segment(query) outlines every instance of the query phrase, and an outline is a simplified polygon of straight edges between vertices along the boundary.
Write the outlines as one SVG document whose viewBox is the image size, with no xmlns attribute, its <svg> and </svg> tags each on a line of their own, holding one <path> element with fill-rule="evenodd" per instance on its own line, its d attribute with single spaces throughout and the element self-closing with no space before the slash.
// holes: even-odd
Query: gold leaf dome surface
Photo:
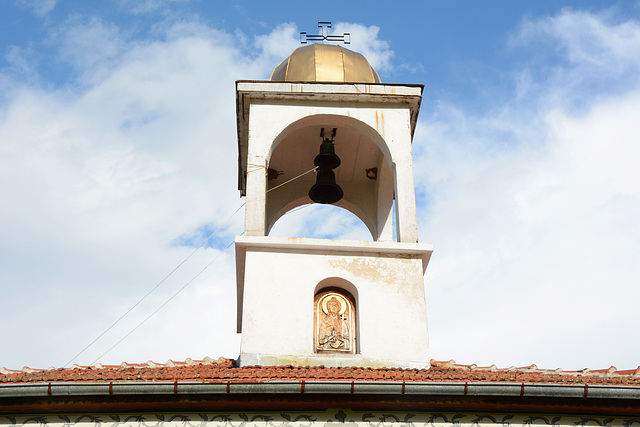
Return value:
<svg viewBox="0 0 640 427">
<path fill-rule="evenodd" d="M 311 44 L 297 49 L 274 69 L 270 81 L 309 82 L 340 82 L 363 83 L 380 83 L 380 78 L 378 74 L 371 66 L 365 57 L 359 53 L 347 49 L 341 46 L 320 44 Z"/>
</svg>

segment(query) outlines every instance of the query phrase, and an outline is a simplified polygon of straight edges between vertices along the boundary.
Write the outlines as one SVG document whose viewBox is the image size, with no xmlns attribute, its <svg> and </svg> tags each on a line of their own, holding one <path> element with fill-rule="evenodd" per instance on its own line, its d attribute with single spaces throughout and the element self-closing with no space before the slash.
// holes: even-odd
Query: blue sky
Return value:
<svg viewBox="0 0 640 427">
<path fill-rule="evenodd" d="M 421 241 L 435 244 L 435 252 L 425 276 L 432 358 L 482 365 L 519 366 L 534 364 L 547 368 L 636 368 L 640 346 L 633 336 L 640 323 L 640 232 L 640 172 L 636 166 L 640 157 L 640 1 L 430 1 L 400 4 L 345 2 L 217 2 L 177 0 L 109 1 L 7 0 L 0 5 L 0 201 L 0 284 L 3 296 L 1 368 L 62 366 L 152 289 L 193 250 L 206 233 L 231 218 L 222 231 L 75 362 L 82 364 L 178 360 L 239 355 L 239 340 L 235 333 L 235 262 L 232 250 L 220 253 L 242 229 L 243 213 L 236 186 L 235 79 L 267 79 L 275 66 L 298 46 L 299 31 L 315 32 L 317 20 L 333 20 L 337 33 L 352 32 L 351 48 L 365 54 L 385 82 L 426 84 L 414 145 L 414 166 Z M 356 218 L 337 209 L 309 207 L 284 216 L 271 234 L 371 239 Z M 166 306 L 109 353 L 102 355 L 214 259 L 214 263 Z"/>
</svg>

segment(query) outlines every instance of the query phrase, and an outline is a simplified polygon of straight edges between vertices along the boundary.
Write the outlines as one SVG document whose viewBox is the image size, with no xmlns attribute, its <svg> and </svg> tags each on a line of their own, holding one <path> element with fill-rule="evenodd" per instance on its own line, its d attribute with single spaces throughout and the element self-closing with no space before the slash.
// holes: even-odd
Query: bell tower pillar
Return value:
<svg viewBox="0 0 640 427">
<path fill-rule="evenodd" d="M 389 85 L 380 83 L 376 73 L 361 55 L 338 46 L 312 45 L 298 49 L 274 71 L 271 81 L 240 81 L 236 82 L 239 151 L 239 189 L 246 198 L 245 236 L 236 237 L 236 255 L 238 306 L 237 328 L 242 335 L 240 365 L 312 365 L 421 368 L 429 366 L 429 348 L 423 275 L 432 253 L 432 245 L 419 243 L 413 177 L 411 147 L 423 87 L 418 85 Z M 269 237 L 269 230 L 280 217 L 296 207 L 314 202 L 310 199 L 331 203 L 348 210 L 361 219 L 371 233 L 373 241 L 359 241 Z M 334 66 L 337 70 L 328 81 L 318 78 L 318 63 L 323 71 Z M 315 57 L 316 70 L 310 76 L 309 60 Z M 328 156 L 328 163 L 318 163 L 318 152 Z M 395 242 L 392 224 L 395 210 Z M 314 160 L 320 167 L 314 172 Z"/>
</svg>

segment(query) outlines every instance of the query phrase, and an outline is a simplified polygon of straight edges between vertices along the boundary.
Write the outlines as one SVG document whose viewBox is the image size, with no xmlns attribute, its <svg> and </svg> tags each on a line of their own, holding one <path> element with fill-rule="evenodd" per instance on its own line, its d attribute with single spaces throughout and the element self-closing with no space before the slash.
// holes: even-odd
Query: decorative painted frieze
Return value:
<svg viewBox="0 0 640 427">
<path fill-rule="evenodd" d="M 56 427 L 213 427 L 303 427 L 337 425 L 347 425 L 351 427 L 515 427 L 535 427 L 539 426 L 564 427 L 640 427 L 640 418 L 625 418 L 603 417 L 506 414 L 432 413 L 392 412 L 357 412 L 339 409 L 320 412 L 257 412 L 235 413 L 231 412 L 198 414 L 189 413 L 121 414 L 77 414 L 34 416 L 0 416 L 0 427 L 23 427 L 27 426 Z"/>
</svg>

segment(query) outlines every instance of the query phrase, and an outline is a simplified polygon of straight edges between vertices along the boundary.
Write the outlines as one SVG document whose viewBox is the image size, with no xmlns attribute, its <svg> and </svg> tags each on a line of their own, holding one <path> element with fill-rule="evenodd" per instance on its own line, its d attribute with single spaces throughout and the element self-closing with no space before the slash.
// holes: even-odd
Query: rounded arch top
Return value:
<svg viewBox="0 0 640 427">
<path fill-rule="evenodd" d="M 314 353 L 328 352 L 359 353 L 357 336 L 359 335 L 358 326 L 358 303 L 355 294 L 344 288 L 347 283 L 355 289 L 347 280 L 333 277 L 320 282 L 328 282 L 335 285 L 316 288 L 314 295 Z M 335 286 L 336 283 L 343 286 Z"/>
<path fill-rule="evenodd" d="M 389 145 L 378 131 L 363 121 L 347 115 L 337 114 L 328 114 L 324 113 L 306 116 L 298 119 L 286 126 L 276 137 L 271 144 L 267 156 L 267 161 L 269 161 L 277 147 L 291 135 L 306 129 L 318 131 L 320 128 L 337 129 L 336 144 L 337 149 L 340 148 L 340 142 L 343 137 L 341 130 L 348 129 L 353 131 L 372 143 L 379 149 L 390 168 L 392 163 L 392 154 Z M 314 146 L 314 157 L 321 141 L 319 132 L 315 132 Z M 313 132 L 306 137 L 313 138 L 314 134 Z"/>
<path fill-rule="evenodd" d="M 352 299 L 353 297 L 353 302 L 357 304 L 358 302 L 358 291 L 354 284 L 348 280 L 336 276 L 332 276 L 321 280 L 316 286 L 314 290 L 314 296 L 322 292 L 334 289 L 339 289 L 347 292 Z"/>
<path fill-rule="evenodd" d="M 282 215 L 299 206 L 311 203 L 308 194 L 309 190 L 316 182 L 314 159 L 318 154 L 322 139 L 321 135 L 323 128 L 325 137 L 336 131 L 334 141 L 336 154 L 341 160 L 341 165 L 334 169 L 336 183 L 344 190 L 344 197 L 334 205 L 345 209 L 358 217 L 370 231 L 373 240 L 388 240 L 392 239 L 390 214 L 393 202 L 393 191 L 392 156 L 391 147 L 379 132 L 363 120 L 346 115 L 322 113 L 310 115 L 293 120 L 276 135 L 264 153 L 270 177 L 267 181 L 267 208 L 265 220 L 265 231 L 267 235 L 273 225 Z"/>
<path fill-rule="evenodd" d="M 376 239 L 376 228 L 373 219 L 368 217 L 366 213 L 357 205 L 344 198 L 332 205 L 317 205 L 310 201 L 307 195 L 302 195 L 296 199 L 292 200 L 281 208 L 280 210 L 269 216 L 268 222 L 266 225 L 266 235 L 270 235 L 277 222 L 285 215 L 290 212 L 302 207 L 307 208 L 316 205 L 326 214 L 326 209 L 331 208 L 339 209 L 336 211 L 330 212 L 338 215 L 342 224 L 349 225 L 349 230 L 355 234 L 362 233 L 365 229 L 368 233 L 368 236 L 348 237 L 324 237 L 327 238 L 343 238 L 353 240 L 362 240 L 364 241 Z M 358 225 L 353 222 L 358 220 L 365 226 L 357 230 Z M 303 235 L 289 235 L 285 237 L 312 237 Z M 318 216 L 316 212 L 312 219 L 317 221 Z M 345 216 L 338 211 L 343 210 L 347 212 Z"/>
</svg>

